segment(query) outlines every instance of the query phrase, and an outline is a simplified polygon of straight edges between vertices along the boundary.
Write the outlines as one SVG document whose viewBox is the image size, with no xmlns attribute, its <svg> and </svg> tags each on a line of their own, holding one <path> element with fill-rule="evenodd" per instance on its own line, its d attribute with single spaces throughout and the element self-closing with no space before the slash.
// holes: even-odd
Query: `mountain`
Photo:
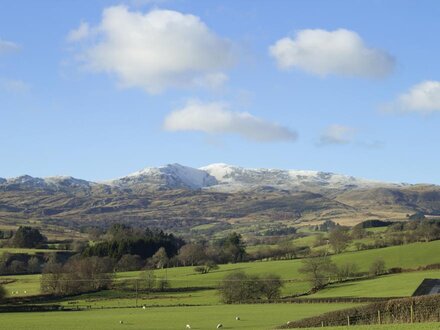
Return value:
<svg viewBox="0 0 440 330">
<path fill-rule="evenodd" d="M 67 176 L 39 178 L 26 175 L 8 179 L 0 179 L 0 225 L 7 226 L 32 223 L 47 227 L 76 232 L 85 226 L 105 226 L 118 222 L 161 228 L 188 235 L 200 232 L 199 225 L 209 236 L 234 228 L 243 233 L 254 234 L 276 226 L 315 224 L 329 219 L 343 224 L 355 224 L 366 219 L 405 220 L 407 214 L 421 212 L 432 215 L 440 215 L 440 187 L 433 185 L 414 185 L 380 182 L 326 172 L 293 170 L 263 169 L 251 169 L 223 164 L 213 164 L 198 169 L 175 164 L 160 167 L 147 168 L 124 177 L 104 182 L 92 182 Z"/>
<path fill-rule="evenodd" d="M 218 184 L 217 180 L 206 171 L 176 164 L 170 164 L 165 166 L 154 168 L 147 168 L 124 177 L 107 182 L 111 185 L 123 188 L 129 188 L 138 190 L 147 189 L 199 189 L 208 187 Z"/>
<path fill-rule="evenodd" d="M 327 172 L 295 170 L 265 169 L 252 169 L 218 163 L 197 169 L 176 164 L 172 164 L 155 168 L 148 168 L 118 179 L 107 182 L 109 185 L 137 191 L 161 189 L 207 189 L 213 191 L 233 192 L 250 190 L 262 187 L 268 187 L 283 190 L 318 192 L 322 190 L 344 190 L 378 187 L 398 187 L 403 185 L 369 180 Z"/>
<path fill-rule="evenodd" d="M 40 178 L 34 177 L 28 175 L 24 175 L 14 178 L 0 180 L 0 190 L 8 191 L 15 190 L 36 190 L 57 191 L 74 192 L 79 190 L 84 191 L 90 191 L 92 187 L 97 184 L 84 180 L 78 179 L 68 176 L 57 176 L 44 178 Z"/>
<path fill-rule="evenodd" d="M 318 191 L 321 189 L 336 189 L 341 190 L 365 188 L 384 186 L 401 186 L 401 184 L 395 184 L 369 180 L 327 172 L 296 170 L 264 169 L 253 169 L 245 168 L 223 164 L 213 164 L 199 169 L 205 171 L 217 179 L 218 184 L 210 188 L 218 190 L 232 191 L 255 188 L 265 186 L 288 190 L 305 191 Z"/>
</svg>

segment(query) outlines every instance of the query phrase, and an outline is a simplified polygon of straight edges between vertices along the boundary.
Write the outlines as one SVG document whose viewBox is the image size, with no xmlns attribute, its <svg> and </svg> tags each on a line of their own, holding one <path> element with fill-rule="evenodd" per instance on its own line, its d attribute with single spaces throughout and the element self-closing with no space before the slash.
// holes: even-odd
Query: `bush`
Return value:
<svg viewBox="0 0 440 330">
<path fill-rule="evenodd" d="M 370 275 L 378 276 L 386 273 L 386 268 L 385 261 L 382 259 L 376 259 L 371 265 L 369 271 Z"/>
<path fill-rule="evenodd" d="M 0 301 L 4 299 L 6 296 L 6 289 L 2 286 L 0 284 Z"/>
<path fill-rule="evenodd" d="M 210 272 L 211 270 L 215 270 L 219 268 L 217 264 L 211 261 L 209 261 L 204 264 L 205 265 L 197 266 L 194 269 L 195 272 L 202 274 L 206 274 Z"/>
<path fill-rule="evenodd" d="M 42 235 L 38 229 L 25 226 L 20 226 L 16 233 L 14 235 L 10 244 L 14 247 L 21 248 L 32 248 L 41 247 L 46 240 L 46 238 Z"/>
<path fill-rule="evenodd" d="M 230 304 L 233 303 L 246 303 L 255 302 L 264 298 L 269 301 L 272 301 L 279 298 L 281 288 L 283 284 L 281 279 L 278 275 L 272 274 L 267 274 L 261 278 L 255 275 L 248 275 L 240 271 L 226 275 L 221 282 L 219 289 L 223 302 Z"/>
</svg>

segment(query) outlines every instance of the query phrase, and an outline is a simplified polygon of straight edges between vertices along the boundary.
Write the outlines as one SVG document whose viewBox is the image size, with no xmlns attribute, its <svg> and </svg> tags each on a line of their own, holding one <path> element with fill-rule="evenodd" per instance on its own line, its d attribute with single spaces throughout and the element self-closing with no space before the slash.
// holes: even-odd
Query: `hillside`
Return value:
<svg viewBox="0 0 440 330">
<path fill-rule="evenodd" d="M 325 172 L 265 169 L 248 169 L 222 164 L 214 164 L 199 169 L 174 164 L 156 168 L 147 168 L 122 178 L 99 183 L 68 177 L 35 178 L 28 176 L 0 180 L 0 225 L 6 226 L 26 223 L 31 220 L 38 224 L 61 226 L 76 229 L 84 225 L 104 225 L 114 222 L 125 222 L 158 227 L 184 233 L 199 225 L 212 224 L 225 231 L 232 226 L 245 228 L 251 232 L 278 222 L 288 225 L 320 222 L 328 219 L 351 224 L 371 218 L 388 219 L 405 219 L 406 214 L 419 211 L 429 214 L 440 214 L 440 187 L 431 185 L 414 185 L 385 183 Z"/>
</svg>

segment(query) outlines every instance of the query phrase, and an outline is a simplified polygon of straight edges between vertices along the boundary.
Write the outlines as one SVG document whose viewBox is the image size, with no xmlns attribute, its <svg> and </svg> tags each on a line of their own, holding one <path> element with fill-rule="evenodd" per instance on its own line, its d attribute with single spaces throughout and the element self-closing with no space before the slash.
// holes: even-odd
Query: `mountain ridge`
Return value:
<svg viewBox="0 0 440 330">
<path fill-rule="evenodd" d="M 54 176 L 42 178 L 26 175 L 6 179 L 0 178 L 0 189 L 18 189 L 77 190 L 90 190 L 96 186 L 107 186 L 111 188 L 143 190 L 186 189 L 194 190 L 201 189 L 228 192 L 250 190 L 262 187 L 269 187 L 287 190 L 316 192 L 323 189 L 330 190 L 347 190 L 380 187 L 402 187 L 411 185 L 403 183 L 396 183 L 371 180 L 329 172 L 306 170 L 297 170 L 266 168 L 248 168 L 220 163 L 215 163 L 199 168 L 195 168 L 175 163 L 157 167 L 147 167 L 141 170 L 116 179 L 108 180 L 99 182 L 84 180 L 68 176 Z"/>
</svg>

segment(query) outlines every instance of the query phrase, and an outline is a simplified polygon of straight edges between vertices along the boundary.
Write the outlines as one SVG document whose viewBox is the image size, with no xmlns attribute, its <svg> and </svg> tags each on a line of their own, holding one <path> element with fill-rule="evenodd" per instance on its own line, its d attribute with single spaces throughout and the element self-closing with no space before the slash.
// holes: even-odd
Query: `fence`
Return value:
<svg viewBox="0 0 440 330">
<path fill-rule="evenodd" d="M 365 306 L 332 312 L 309 318 L 289 323 L 280 328 L 302 328 L 313 327 L 342 326 L 380 324 L 406 323 L 427 322 L 435 322 L 440 321 L 440 295 L 434 295 L 432 296 L 417 297 L 411 298 L 395 299 L 383 302 L 377 302 Z"/>
</svg>

